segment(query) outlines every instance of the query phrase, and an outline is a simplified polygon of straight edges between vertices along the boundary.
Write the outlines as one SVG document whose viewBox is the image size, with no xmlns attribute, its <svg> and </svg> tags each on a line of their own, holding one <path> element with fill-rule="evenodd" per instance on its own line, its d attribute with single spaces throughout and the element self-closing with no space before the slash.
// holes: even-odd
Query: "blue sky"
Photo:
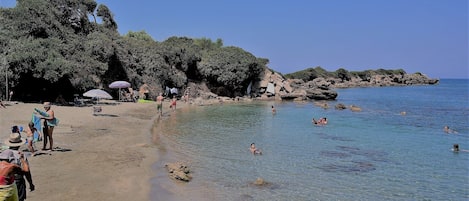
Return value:
<svg viewBox="0 0 469 201">
<path fill-rule="evenodd" d="M 237 46 L 259 57 L 270 59 L 269 67 L 285 74 L 312 67 L 320 66 L 331 72 L 341 68 L 353 71 L 382 68 L 387 69 L 403 69 L 408 73 L 422 72 L 432 78 L 469 78 L 468 4 L 468 0 L 299 0 L 283 1 L 261 0 L 202 0 L 198 1 L 188 0 L 169 1 L 151 0 L 118 1 L 114 0 L 97 0 L 98 3 L 107 5 L 113 13 L 121 34 L 125 34 L 129 31 L 145 31 L 157 41 L 162 41 L 172 36 L 185 36 L 193 38 L 209 38 L 214 41 L 220 37 L 226 46 Z M 14 0 L 0 0 L 0 6 L 14 5 Z"/>
</svg>

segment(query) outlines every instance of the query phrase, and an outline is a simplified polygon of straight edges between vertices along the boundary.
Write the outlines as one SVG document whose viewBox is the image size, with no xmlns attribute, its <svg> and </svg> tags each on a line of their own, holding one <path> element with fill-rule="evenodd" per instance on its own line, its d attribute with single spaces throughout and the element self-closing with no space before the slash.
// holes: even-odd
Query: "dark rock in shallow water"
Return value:
<svg viewBox="0 0 469 201">
<path fill-rule="evenodd" d="M 238 201 L 254 201 L 254 197 L 250 195 L 244 194 L 240 196 L 239 199 L 235 200 Z"/>
<path fill-rule="evenodd" d="M 165 166 L 168 172 L 170 177 L 173 179 L 181 181 L 188 182 L 192 179 L 192 176 L 190 175 L 190 171 L 186 164 L 185 164 L 181 162 L 174 162 L 176 163 L 171 163 L 165 164 Z"/>
<path fill-rule="evenodd" d="M 363 173 L 372 171 L 376 169 L 372 163 L 366 162 L 352 162 L 352 164 L 338 165 L 340 164 L 332 164 L 324 165 L 318 168 L 320 169 L 327 172 L 336 172 L 355 173 Z"/>
<path fill-rule="evenodd" d="M 321 151 L 320 154 L 322 156 L 330 157 L 335 158 L 346 158 L 351 156 L 351 155 L 346 153 L 334 151 Z"/>
</svg>

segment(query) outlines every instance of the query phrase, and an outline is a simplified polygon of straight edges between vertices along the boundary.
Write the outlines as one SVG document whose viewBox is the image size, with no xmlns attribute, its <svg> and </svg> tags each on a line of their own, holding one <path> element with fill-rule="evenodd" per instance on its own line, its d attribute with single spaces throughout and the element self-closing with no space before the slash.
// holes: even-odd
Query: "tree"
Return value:
<svg viewBox="0 0 469 201">
<path fill-rule="evenodd" d="M 343 83 L 344 80 L 349 81 L 350 81 L 351 77 L 348 71 L 342 68 L 340 68 L 336 71 L 338 78 L 340 78 Z"/>
<path fill-rule="evenodd" d="M 223 88 L 218 94 L 228 96 L 242 95 L 251 80 L 258 76 L 264 67 L 259 61 L 265 62 L 265 60 L 259 60 L 251 54 L 239 48 L 230 46 L 232 47 L 224 47 L 214 51 L 210 51 L 206 57 L 199 63 L 199 70 L 201 74 L 210 84 L 213 90 L 217 88 Z"/>
<path fill-rule="evenodd" d="M 102 17 L 103 23 L 106 28 L 113 30 L 117 30 L 118 27 L 117 24 L 113 18 L 113 15 L 107 6 L 100 4 L 98 7 L 97 12 L 97 16 Z"/>
</svg>

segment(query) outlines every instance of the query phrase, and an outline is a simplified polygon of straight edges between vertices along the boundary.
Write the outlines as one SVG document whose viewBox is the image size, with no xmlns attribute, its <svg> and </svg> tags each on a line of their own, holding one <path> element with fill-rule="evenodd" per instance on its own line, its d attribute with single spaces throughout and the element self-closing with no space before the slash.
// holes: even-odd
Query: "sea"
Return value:
<svg viewBox="0 0 469 201">
<path fill-rule="evenodd" d="M 264 201 L 357 200 L 381 200 L 428 201 L 432 200 L 459 201 L 469 201 L 469 79 L 441 79 L 438 85 L 378 87 L 336 89 L 339 95 L 335 101 L 327 101 L 329 108 L 318 107 L 315 101 L 296 102 L 292 101 L 259 101 L 211 105 L 204 107 L 188 107 L 167 115 L 154 133 L 160 159 L 152 168 L 156 176 L 152 180 L 152 200 L 218 200 L 222 201 L 259 200 Z M 170 180 L 165 169 L 165 163 L 184 161 L 191 170 L 192 180 L 186 183 Z M 334 109 L 340 103 L 348 107 L 354 105 L 362 109 L 358 112 Z M 311 120 L 327 116 L 328 124 L 323 126 L 313 125 Z M 254 155 L 248 150 L 252 142 L 262 151 L 262 155 Z M 461 151 L 452 152 L 453 144 L 459 144 Z M 444 126 L 449 126 L 455 133 L 444 133 Z M 263 179 L 265 185 L 254 185 L 256 179 Z M 276 115 L 271 112 L 272 104 L 277 110 Z"/>
</svg>

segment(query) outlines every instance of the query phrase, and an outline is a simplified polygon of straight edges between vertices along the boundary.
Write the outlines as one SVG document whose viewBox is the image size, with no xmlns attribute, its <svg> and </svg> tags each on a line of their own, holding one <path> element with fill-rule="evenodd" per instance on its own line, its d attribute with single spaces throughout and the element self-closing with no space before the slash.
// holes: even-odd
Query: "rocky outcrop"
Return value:
<svg viewBox="0 0 469 201">
<path fill-rule="evenodd" d="M 330 83 L 332 88 L 342 88 L 365 87 L 372 87 L 395 86 L 420 85 L 432 85 L 440 83 L 438 79 L 432 79 L 422 74 L 418 73 L 412 74 L 401 74 L 379 75 L 374 75 L 364 78 L 357 77 L 353 77 L 349 80 L 342 80 L 338 78 L 327 78 L 327 82 Z"/>
<path fill-rule="evenodd" d="M 317 77 L 309 81 L 305 81 L 302 79 L 287 79 L 282 75 L 272 70 L 265 68 L 263 72 L 259 75 L 259 80 L 251 82 L 250 86 L 246 91 L 247 97 L 259 100 L 292 100 L 296 101 L 313 100 L 334 100 L 338 97 L 338 93 L 332 89 L 337 88 L 370 87 L 395 86 L 420 85 L 427 84 L 431 85 L 439 83 L 439 79 L 431 79 L 424 75 L 419 73 L 409 74 L 404 73 L 386 74 L 378 74 L 374 73 L 364 74 L 349 77 L 346 79 L 342 79 L 335 77 Z M 200 104 L 206 104 L 203 100 L 217 99 L 221 102 L 227 101 L 245 99 L 240 97 L 228 98 L 218 96 L 216 91 L 211 91 L 205 82 L 189 83 L 190 89 L 189 95 Z M 349 107 L 354 111 L 359 111 L 359 108 Z M 345 109 L 345 107 L 340 107 L 338 108 Z"/>
<path fill-rule="evenodd" d="M 186 164 L 185 164 L 181 162 L 174 162 L 176 163 L 171 163 L 165 164 L 165 166 L 169 174 L 170 178 L 180 181 L 189 182 L 192 178 L 191 174 L 190 176 L 190 171 Z"/>
<path fill-rule="evenodd" d="M 329 88 L 330 84 L 323 79 L 317 79 L 310 81 L 306 83 L 300 79 L 286 79 L 280 74 L 272 71 L 267 68 L 264 73 L 260 76 L 262 80 L 253 85 L 253 89 L 251 93 L 252 96 L 259 99 L 264 100 L 274 99 L 275 100 L 334 100 L 338 94 L 334 91 Z"/>
</svg>

